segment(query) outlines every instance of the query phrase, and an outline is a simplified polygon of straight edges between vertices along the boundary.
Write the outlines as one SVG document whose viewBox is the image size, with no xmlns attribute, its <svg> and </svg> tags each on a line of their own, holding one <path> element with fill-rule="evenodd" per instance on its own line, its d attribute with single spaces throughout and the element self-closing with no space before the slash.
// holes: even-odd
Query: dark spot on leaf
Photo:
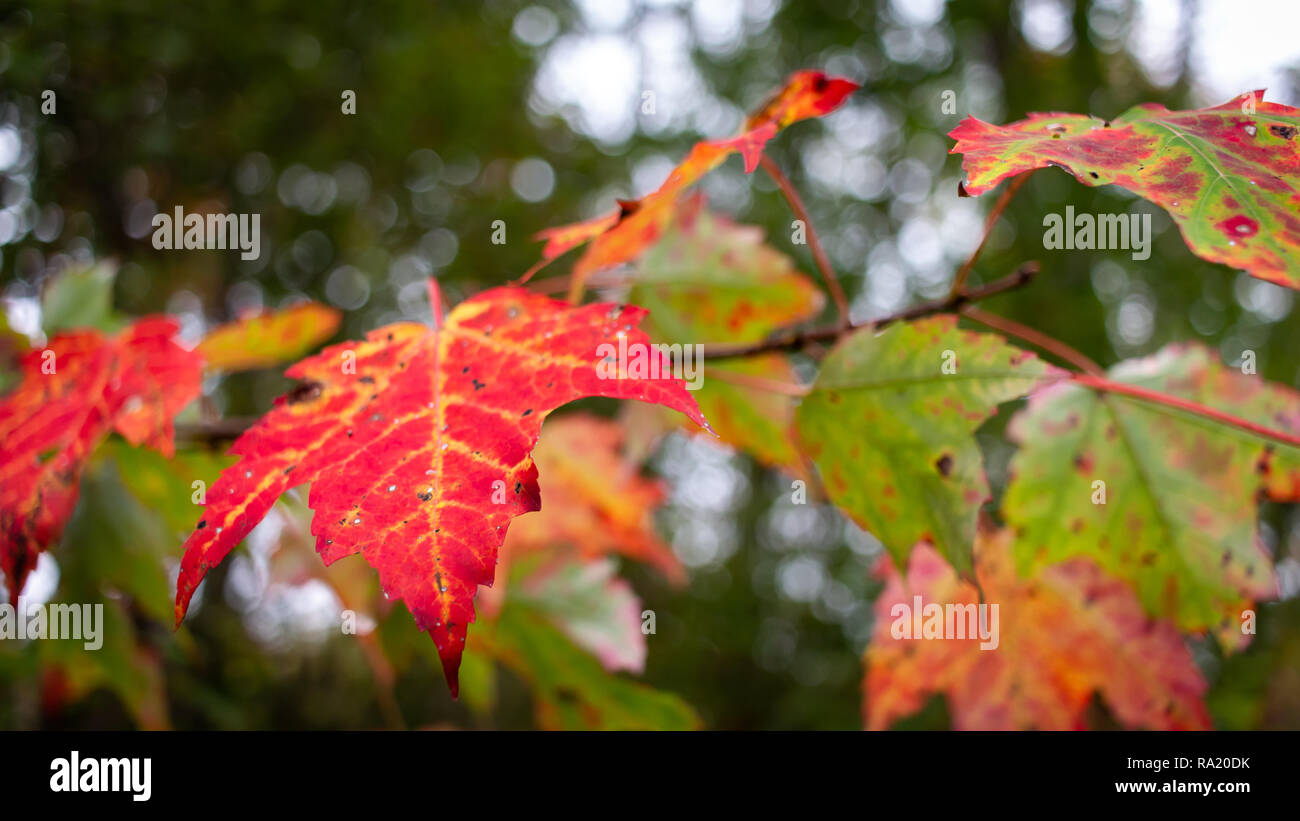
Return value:
<svg viewBox="0 0 1300 821">
<path fill-rule="evenodd" d="M 480 383 L 475 377 L 472 381 L 473 386 L 476 391 L 486 387 L 486 383 Z"/>
<path fill-rule="evenodd" d="M 531 408 L 526 410 L 521 414 L 522 417 L 526 417 L 530 415 L 533 411 Z"/>
<path fill-rule="evenodd" d="M 297 386 L 288 394 L 287 398 L 288 404 L 295 404 L 314 400 L 320 396 L 324 386 L 319 382 L 313 381 Z"/>
<path fill-rule="evenodd" d="M 1270 132 L 1284 139 L 1289 140 L 1293 139 L 1300 131 L 1296 126 L 1286 126 L 1274 124 L 1269 126 Z"/>
<path fill-rule="evenodd" d="M 560 701 L 571 704 L 579 701 L 580 697 L 577 691 L 570 687 L 566 686 L 558 686 L 555 691 L 556 698 Z"/>
<path fill-rule="evenodd" d="M 375 381 L 373 377 L 369 376 L 364 376 L 359 379 L 360 383 L 369 384 L 374 384 Z"/>
<path fill-rule="evenodd" d="M 197 524 L 197 529 L 201 529 L 206 528 L 207 524 L 205 520 L 201 521 Z"/>
<path fill-rule="evenodd" d="M 945 477 L 949 476 L 952 470 L 953 464 L 953 457 L 949 454 L 944 454 L 936 461 L 935 465 L 940 474 Z"/>
</svg>

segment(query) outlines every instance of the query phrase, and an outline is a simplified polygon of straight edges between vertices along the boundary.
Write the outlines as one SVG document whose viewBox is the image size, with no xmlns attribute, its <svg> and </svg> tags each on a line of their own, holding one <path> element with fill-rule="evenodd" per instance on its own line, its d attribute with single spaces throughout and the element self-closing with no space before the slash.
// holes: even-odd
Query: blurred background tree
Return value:
<svg viewBox="0 0 1300 821">
<path fill-rule="evenodd" d="M 650 192 L 696 139 L 731 134 L 749 109 L 797 67 L 851 76 L 865 87 L 836 115 L 789 130 L 769 151 L 802 191 L 860 321 L 946 292 L 954 270 L 976 244 L 987 201 L 958 198 L 959 164 L 945 135 L 966 114 L 1001 123 L 1035 110 L 1082 111 L 1109 118 L 1142 101 L 1190 108 L 1268 84 L 1270 100 L 1300 105 L 1300 12 L 1289 0 L 1241 6 L 1225 0 L 614 0 L 360 3 L 263 0 L 245 9 L 205 0 L 180 7 L 149 0 L 0 4 L 0 258 L 7 325 L 35 339 L 43 326 L 39 299 L 53 278 L 105 258 L 121 266 L 108 286 L 117 314 L 175 313 L 192 340 L 219 321 L 308 297 L 344 310 L 340 340 L 393 320 L 425 318 L 424 278 L 437 275 L 450 302 L 521 275 L 538 257 L 535 231 L 609 211 L 614 200 Z M 790 505 L 789 479 L 708 441 L 677 435 L 662 443 L 651 464 L 672 489 L 658 523 L 692 576 L 680 590 L 640 567 L 624 568 L 657 618 L 644 681 L 682 697 L 714 728 L 851 728 L 860 726 L 860 654 L 870 634 L 879 543 L 823 504 Z M 392 666 L 390 682 L 364 645 L 334 629 L 340 604 L 333 587 L 277 577 L 268 547 L 251 545 L 209 579 L 204 603 L 180 634 L 129 595 L 112 602 L 132 639 L 93 671 L 29 648 L 0 647 L 0 727 L 209 727 L 532 726 L 528 686 L 503 671 L 491 705 L 451 702 L 437 667 L 403 612 L 375 632 Z M 1162 211 L 1119 191 L 1086 188 L 1051 170 L 1034 175 L 997 229 L 973 279 L 987 282 L 1034 258 L 1044 265 L 1037 284 L 989 302 L 990 309 L 1049 330 L 1102 363 L 1151 352 L 1173 339 L 1203 339 L 1231 362 L 1253 349 L 1261 375 L 1297 385 L 1300 336 L 1290 292 L 1194 258 Z M 174 561 L 187 528 L 189 478 L 216 475 L 221 448 L 195 441 L 179 474 L 114 448 L 96 462 L 64 544 L 44 559 L 28 592 L 72 601 L 99 577 L 76 563 L 89 553 L 128 576 L 123 588 L 167 583 L 156 568 Z M 1300 646 L 1300 521 L 1289 508 L 1269 508 L 1263 536 L 1275 553 L 1285 601 L 1265 606 L 1261 634 L 1249 652 L 1225 661 L 1208 644 L 1199 650 L 1221 727 L 1300 726 L 1294 678 Z M 1151 260 L 1137 264 L 1126 253 L 1044 251 L 1041 216 L 1069 205 L 1091 213 L 1151 210 L 1157 232 Z M 180 206 L 189 211 L 261 213 L 261 257 L 206 251 L 158 253 L 150 243 L 152 215 Z M 791 215 L 770 181 L 731 161 L 702 184 L 714 208 L 766 229 L 771 242 L 811 272 L 808 249 L 788 243 Z M 290 386 L 276 369 L 207 380 L 204 414 L 257 415 Z M 1011 453 L 999 435 L 1011 409 L 1003 409 L 983 438 L 995 489 Z M 947 726 L 939 699 L 907 726 Z M 133 501 L 128 486 L 152 475 L 162 486 Z M 355 92 L 355 115 L 342 110 L 347 91 Z M 499 219 L 508 241 L 489 240 Z"/>
</svg>

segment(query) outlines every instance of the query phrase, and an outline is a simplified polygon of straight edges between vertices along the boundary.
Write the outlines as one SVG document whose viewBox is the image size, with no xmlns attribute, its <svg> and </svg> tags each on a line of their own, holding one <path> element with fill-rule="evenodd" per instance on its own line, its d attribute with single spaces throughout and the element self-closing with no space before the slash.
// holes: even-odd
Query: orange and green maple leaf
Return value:
<svg viewBox="0 0 1300 821">
<path fill-rule="evenodd" d="M 819 71 L 803 70 L 792 75 L 787 84 L 750 116 L 741 134 L 731 138 L 696 143 L 686 157 L 669 175 L 659 189 L 636 201 L 620 201 L 618 211 L 583 222 L 548 229 L 539 233 L 536 239 L 546 240 L 542 257 L 546 261 L 591 240 L 590 245 L 573 267 L 574 283 L 580 283 L 592 273 L 633 259 L 658 239 L 668 225 L 683 193 L 734 153 L 742 154 L 747 174 L 757 168 L 765 145 L 783 128 L 800 120 L 824 115 L 835 110 L 859 86 L 850 80 L 829 76 Z"/>
<path fill-rule="evenodd" d="M 1006 126 L 994 126 L 969 116 L 948 135 L 958 141 L 950 152 L 964 154 L 965 191 L 977 196 L 1010 177 L 1050 165 L 1062 168 L 1088 186 L 1116 184 L 1164 208 L 1177 223 L 1189 248 L 1202 258 L 1244 270 L 1257 277 L 1291 288 L 1300 288 L 1300 109 L 1263 101 L 1263 90 L 1247 93 L 1217 107 L 1173 112 L 1158 104 L 1141 104 L 1110 122 L 1079 114 L 1038 113 Z"/>
<path fill-rule="evenodd" d="M 135 445 L 147 445 L 169 456 L 173 453 L 173 417 L 200 392 L 202 358 L 176 343 L 177 323 L 169 318 L 149 316 L 111 337 L 94 330 L 73 331 L 55 336 L 45 348 L 30 350 L 21 360 L 22 382 L 0 405 L 0 435 L 7 455 L 0 469 L 0 567 L 4 572 L 11 600 L 16 600 L 41 551 L 55 544 L 76 503 L 82 470 L 92 450 L 114 430 Z"/>
<path fill-rule="evenodd" d="M 1045 568 L 1030 578 L 1016 577 L 1010 545 L 1011 533 L 1006 530 L 977 539 L 975 570 L 987 604 L 998 611 L 986 610 L 984 628 L 997 642 L 980 638 L 979 593 L 971 583 L 962 581 L 936 551 L 924 542 L 911 551 L 905 578 L 883 557 L 878 571 L 887 583 L 875 606 L 876 626 L 865 656 L 864 718 L 868 729 L 883 729 L 920 709 L 931 695 L 945 695 L 954 730 L 1084 729 L 1093 694 L 1100 694 L 1115 719 L 1125 726 L 1159 729 L 1209 729 L 1210 719 L 1202 699 L 1207 686 L 1173 624 L 1148 618 L 1130 588 L 1083 557 Z M 908 624 L 921 624 L 920 638 Z"/>
<path fill-rule="evenodd" d="M 1241 614 L 1257 601 L 1278 597 L 1278 578 L 1259 530 L 1258 503 L 1265 495 L 1282 502 L 1295 500 L 1288 477 L 1300 456 L 1300 447 L 1266 441 L 1253 433 L 1198 415 L 1113 392 L 1096 392 L 1064 382 L 1037 393 L 1009 424 L 1007 438 L 1020 446 L 1008 468 L 1009 479 L 1002 505 L 1006 523 L 1017 531 L 1016 556 L 1021 571 L 1082 555 L 1131 585 L 1148 611 L 1189 631 L 1214 630 L 1226 647 L 1239 646 L 1250 638 L 1240 630 Z M 1116 382 L 1165 393 L 1287 433 L 1300 432 L 1300 392 L 1221 364 L 1216 352 L 1199 344 L 1169 345 L 1154 355 L 1117 364 L 1107 375 Z"/>
<path fill-rule="evenodd" d="M 240 457 L 209 490 L 204 516 L 187 542 L 177 587 L 176 618 L 179 623 L 200 580 L 261 520 L 283 491 L 311 481 L 312 535 L 326 564 L 359 552 L 377 571 L 387 596 L 403 600 L 421 629 L 431 633 L 453 696 L 459 691 L 457 674 L 478 586 L 492 584 L 498 552 L 514 516 L 540 509 L 537 470 L 530 456 L 547 413 L 567 402 L 589 396 L 636 399 L 674 407 L 704 426 L 706 422 L 679 379 L 639 377 L 604 357 L 605 343 L 617 350 L 620 335 L 631 345 L 649 343 L 636 327 L 646 312 L 636 307 L 599 304 L 575 307 L 518 289 L 498 287 L 459 304 L 434 330 L 418 323 L 397 323 L 370 332 L 364 341 L 334 345 L 288 369 L 287 375 L 304 381 L 235 442 L 230 452 Z"/>
</svg>

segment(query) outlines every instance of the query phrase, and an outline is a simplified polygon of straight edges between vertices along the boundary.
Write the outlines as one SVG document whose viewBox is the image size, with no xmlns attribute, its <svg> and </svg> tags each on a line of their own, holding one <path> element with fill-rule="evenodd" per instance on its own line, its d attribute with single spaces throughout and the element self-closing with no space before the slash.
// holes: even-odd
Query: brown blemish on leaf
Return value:
<svg viewBox="0 0 1300 821">
<path fill-rule="evenodd" d="M 951 473 L 953 465 L 953 457 L 949 454 L 944 454 L 936 461 L 935 466 L 942 477 L 948 477 Z"/>
<path fill-rule="evenodd" d="M 316 381 L 312 381 L 300 385 L 296 387 L 287 395 L 286 399 L 289 404 L 298 404 L 304 402 L 313 401 L 320 397 L 323 387 L 321 383 Z"/>
</svg>

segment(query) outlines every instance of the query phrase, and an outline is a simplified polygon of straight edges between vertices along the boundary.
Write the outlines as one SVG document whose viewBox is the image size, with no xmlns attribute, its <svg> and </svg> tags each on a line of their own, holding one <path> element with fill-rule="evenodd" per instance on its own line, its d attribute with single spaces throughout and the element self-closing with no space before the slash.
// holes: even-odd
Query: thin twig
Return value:
<svg viewBox="0 0 1300 821">
<path fill-rule="evenodd" d="M 1028 261 L 1013 274 L 965 293 L 919 304 L 889 315 L 864 323 L 847 327 L 829 326 L 785 333 L 756 343 L 705 345 L 704 359 L 719 359 L 743 357 L 773 351 L 799 349 L 812 342 L 833 340 L 853 330 L 865 327 L 882 327 L 892 322 L 914 319 L 931 314 L 957 310 L 963 306 L 1025 285 L 1038 273 L 1038 264 Z"/>
<path fill-rule="evenodd" d="M 777 185 L 798 219 L 802 221 L 808 243 L 816 264 L 837 308 L 839 328 L 847 328 L 850 324 L 850 314 L 847 298 L 834 272 L 802 200 L 794 186 L 774 162 L 765 153 L 760 160 L 760 164 Z"/>
<path fill-rule="evenodd" d="M 954 296 L 962 292 L 970 272 L 979 258 L 990 237 L 997 220 L 1005 210 L 1016 193 L 1025 183 L 1033 172 L 1031 171 L 1014 177 L 1000 195 L 986 219 L 980 243 L 956 273 L 950 292 L 950 296 Z"/>
<path fill-rule="evenodd" d="M 1058 340 L 1034 329 L 1009 319 L 986 312 L 972 305 L 966 305 L 959 311 L 968 318 L 1011 336 L 1015 336 L 1076 366 L 1086 373 L 1099 377 L 1104 375 L 1104 370 L 1095 362 L 1077 350 Z"/>
<path fill-rule="evenodd" d="M 175 436 L 176 440 L 201 441 L 211 443 L 236 439 L 257 421 L 257 417 L 230 417 L 190 424 L 175 424 Z"/>
</svg>

